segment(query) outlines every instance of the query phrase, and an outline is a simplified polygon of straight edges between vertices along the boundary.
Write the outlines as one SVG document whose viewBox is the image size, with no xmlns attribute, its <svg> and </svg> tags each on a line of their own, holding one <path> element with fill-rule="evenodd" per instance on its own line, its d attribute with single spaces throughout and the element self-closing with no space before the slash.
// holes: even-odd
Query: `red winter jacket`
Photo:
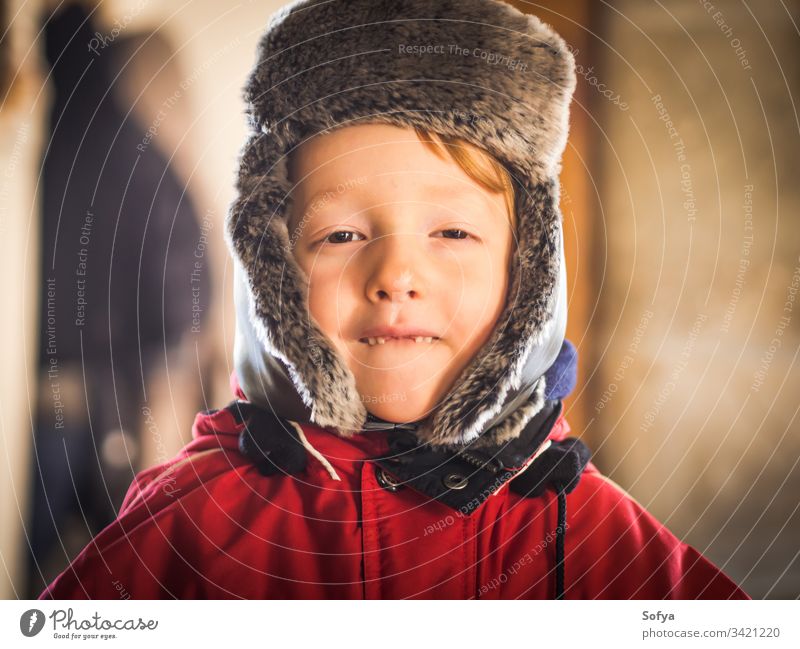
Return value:
<svg viewBox="0 0 800 649">
<path fill-rule="evenodd" d="M 519 496 L 505 484 L 469 516 L 404 486 L 379 485 L 380 469 L 368 459 L 387 452 L 386 432 L 370 430 L 348 440 L 312 424 L 301 427 L 308 441 L 324 460 L 310 454 L 305 470 L 298 475 L 263 476 L 237 449 L 242 427 L 229 408 L 195 417 L 192 440 L 174 460 L 139 473 L 129 490 L 117 519 L 97 536 L 39 598 L 49 598 L 349 598 L 480 598 L 552 598 L 555 594 L 555 544 L 558 510 L 556 493 L 549 491 L 538 497 Z M 681 542 L 624 491 L 589 463 L 575 489 L 568 495 L 565 531 L 565 597 L 571 599 L 747 598 L 746 594 L 693 548 Z M 570 429 L 562 414 L 548 436 L 553 442 L 563 439 Z"/>
</svg>

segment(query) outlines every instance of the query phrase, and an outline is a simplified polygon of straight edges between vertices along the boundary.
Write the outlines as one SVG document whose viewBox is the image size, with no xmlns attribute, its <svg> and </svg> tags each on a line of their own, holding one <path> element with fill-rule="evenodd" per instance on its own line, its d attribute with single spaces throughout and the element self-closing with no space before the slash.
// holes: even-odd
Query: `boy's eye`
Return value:
<svg viewBox="0 0 800 649">
<path fill-rule="evenodd" d="M 348 243 L 354 241 L 348 236 L 358 236 L 358 233 L 351 231 L 347 231 L 339 230 L 341 231 L 336 231 L 330 234 L 323 239 L 323 243 L 330 243 L 335 244 Z"/>
<path fill-rule="evenodd" d="M 322 240 L 322 243 L 339 244 L 351 243 L 357 239 L 353 238 L 363 236 L 356 232 L 344 230 L 339 230 L 331 233 Z M 443 238 L 459 240 L 470 238 L 472 235 L 466 231 L 461 229 L 447 229 L 440 231 Z"/>
<path fill-rule="evenodd" d="M 463 230 L 459 229 L 449 229 L 441 231 L 445 238 L 458 239 L 464 239 L 470 237 L 469 233 Z M 455 236 L 446 236 L 449 234 Z"/>
</svg>

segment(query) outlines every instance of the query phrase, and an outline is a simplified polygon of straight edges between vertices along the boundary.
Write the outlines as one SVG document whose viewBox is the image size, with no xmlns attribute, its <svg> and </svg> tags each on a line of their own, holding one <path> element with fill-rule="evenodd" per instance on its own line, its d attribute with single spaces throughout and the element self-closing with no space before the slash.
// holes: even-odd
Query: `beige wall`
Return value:
<svg viewBox="0 0 800 649">
<path fill-rule="evenodd" d="M 10 57 L 17 71 L 10 92 L 3 97 L 0 115 L 0 275 L 3 279 L 3 316 L 0 320 L 0 472 L 0 598 L 13 598 L 22 595 L 21 581 L 24 574 L 24 542 L 23 517 L 28 505 L 31 428 L 30 423 L 36 391 L 34 378 L 35 352 L 38 342 L 35 335 L 40 284 L 39 270 L 37 202 L 35 190 L 38 179 L 44 114 L 49 96 L 46 89 L 39 95 L 40 85 L 38 51 L 27 48 L 35 33 L 35 3 L 9 2 L 8 13 L 16 16 L 14 27 L 7 36 L 11 44 Z"/>
<path fill-rule="evenodd" d="M 797 104 L 799 75 L 798 36 L 782 4 L 790 8 L 796 25 L 800 16 L 796 3 L 722 3 L 709 14 L 700 2 L 685 0 L 666 4 L 673 16 L 654 4 L 622 0 L 599 27 L 608 46 L 600 45 L 593 72 L 580 81 L 588 83 L 593 75 L 629 105 L 625 111 L 600 95 L 592 110 L 599 121 L 596 178 L 602 202 L 595 245 L 599 316 L 589 324 L 595 336 L 595 374 L 585 397 L 595 418 L 589 430 L 593 440 L 604 440 L 598 450 L 598 464 L 676 532 L 721 565 L 755 597 L 797 597 L 800 592 L 800 561 L 790 565 L 799 549 L 800 446 L 798 348 L 800 340 L 800 293 L 785 307 L 800 279 L 800 190 L 797 173 L 800 157 Z M 661 115 L 668 115 L 676 129 L 672 137 Z M 660 94 L 662 108 L 652 99 Z"/>
</svg>

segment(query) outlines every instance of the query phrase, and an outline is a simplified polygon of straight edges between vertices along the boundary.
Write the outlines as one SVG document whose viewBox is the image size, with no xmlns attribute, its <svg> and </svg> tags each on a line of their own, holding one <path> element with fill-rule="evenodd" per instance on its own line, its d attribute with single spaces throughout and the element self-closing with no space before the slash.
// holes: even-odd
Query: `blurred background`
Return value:
<svg viewBox="0 0 800 649">
<path fill-rule="evenodd" d="M 800 2 L 565 0 L 511 3 L 551 24 L 568 41 L 577 61 L 578 81 L 562 175 L 570 302 L 568 337 L 580 351 L 578 386 L 565 404 L 571 427 L 595 451 L 595 463 L 683 539 L 703 552 L 756 598 L 800 598 L 800 424 L 798 416 L 800 328 L 800 120 L 796 102 L 800 85 Z M 195 412 L 228 404 L 234 324 L 227 253 L 221 236 L 245 129 L 241 89 L 254 61 L 256 41 L 281 1 L 144 0 L 3 0 L 0 12 L 0 261 L 5 296 L 0 327 L 0 598 L 33 598 L 112 517 L 136 471 L 169 459 L 189 439 Z"/>
</svg>

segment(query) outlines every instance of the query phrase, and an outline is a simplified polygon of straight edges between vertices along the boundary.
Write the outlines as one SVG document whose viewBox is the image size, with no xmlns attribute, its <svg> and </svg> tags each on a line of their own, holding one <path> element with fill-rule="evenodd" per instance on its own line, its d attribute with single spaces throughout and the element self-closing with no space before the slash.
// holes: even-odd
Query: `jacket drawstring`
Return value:
<svg viewBox="0 0 800 649">
<path fill-rule="evenodd" d="M 261 474 L 267 476 L 282 472 L 288 474 L 297 474 L 306 467 L 306 452 L 318 460 L 324 467 L 332 479 L 337 481 L 341 480 L 331 463 L 309 442 L 300 424 L 292 420 L 284 419 L 249 402 L 236 400 L 226 407 L 237 423 L 244 424 L 239 440 L 239 451 L 253 461 Z"/>
<path fill-rule="evenodd" d="M 302 444 L 310 454 L 318 460 L 326 469 L 333 480 L 340 481 L 341 480 L 334 468 L 326 458 L 315 448 L 311 445 L 304 433 L 301 426 L 297 422 L 289 421 L 289 422 L 295 429 Z"/>
<path fill-rule="evenodd" d="M 588 448 L 577 438 L 564 438 L 551 444 L 538 458 L 519 475 L 512 479 L 510 485 L 511 489 L 526 497 L 538 497 L 549 487 L 556 491 L 558 503 L 558 522 L 556 530 L 556 577 L 555 599 L 563 599 L 565 592 L 565 551 L 566 517 L 566 496 L 576 488 L 591 454 Z"/>
<path fill-rule="evenodd" d="M 556 529 L 556 594 L 555 599 L 559 600 L 564 598 L 565 572 L 565 543 L 566 521 L 566 495 L 564 486 L 560 484 L 557 485 L 558 509 L 558 525 Z"/>
</svg>

